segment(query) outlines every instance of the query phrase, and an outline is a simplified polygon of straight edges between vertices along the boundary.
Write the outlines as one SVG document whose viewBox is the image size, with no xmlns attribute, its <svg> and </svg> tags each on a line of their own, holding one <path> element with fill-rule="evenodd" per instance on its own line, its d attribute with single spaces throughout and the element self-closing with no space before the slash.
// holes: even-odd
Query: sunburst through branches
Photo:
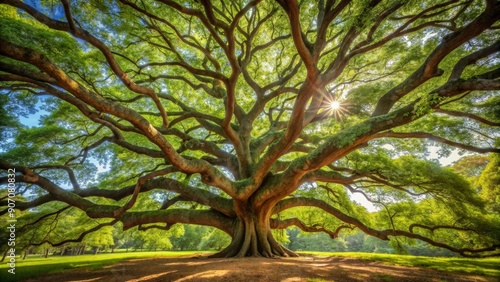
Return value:
<svg viewBox="0 0 500 282">
<path fill-rule="evenodd" d="M 344 116 L 348 114 L 349 112 L 350 111 L 346 108 L 347 104 L 339 101 L 339 100 L 334 97 L 328 97 L 324 99 L 326 99 L 326 103 L 328 114 L 332 116 L 336 119 L 338 120 L 342 120 Z"/>
</svg>

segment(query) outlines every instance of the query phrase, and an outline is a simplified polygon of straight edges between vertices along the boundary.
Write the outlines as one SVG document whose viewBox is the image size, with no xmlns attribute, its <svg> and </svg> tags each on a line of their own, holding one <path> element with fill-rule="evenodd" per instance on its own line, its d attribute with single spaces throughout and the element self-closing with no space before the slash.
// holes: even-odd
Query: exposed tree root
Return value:
<svg viewBox="0 0 500 282">
<path fill-rule="evenodd" d="M 214 258 L 227 257 L 263 257 L 267 258 L 286 257 L 298 257 L 298 254 L 281 245 L 274 237 L 269 226 L 265 224 L 267 222 L 258 221 L 253 217 L 241 221 L 237 227 L 231 242 L 226 248 L 210 257 Z"/>
</svg>

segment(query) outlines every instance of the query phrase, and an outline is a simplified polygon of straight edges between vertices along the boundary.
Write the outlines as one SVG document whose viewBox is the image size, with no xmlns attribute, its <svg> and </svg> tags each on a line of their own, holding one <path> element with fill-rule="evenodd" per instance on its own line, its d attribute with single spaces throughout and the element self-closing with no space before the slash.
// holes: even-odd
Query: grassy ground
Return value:
<svg viewBox="0 0 500 282">
<path fill-rule="evenodd" d="M 16 262 L 15 275 L 7 272 L 9 267 L 5 262 L 0 265 L 0 281 L 20 281 L 28 278 L 40 276 L 44 274 L 58 271 L 81 268 L 93 270 L 101 268 L 104 266 L 113 264 L 126 259 L 156 257 L 175 256 L 192 255 L 200 252 L 159 252 L 130 252 L 106 253 L 95 255 L 65 256 L 50 256 L 46 258 L 38 256 L 28 256 L 25 260 L 17 259 Z"/>
<path fill-rule="evenodd" d="M 311 254 L 321 256 L 331 256 L 356 258 L 396 265 L 418 267 L 426 267 L 443 271 L 454 272 L 459 272 L 484 276 L 495 277 L 500 277 L 500 258 L 487 258 L 483 259 L 461 258 L 431 257 L 417 256 L 401 255 L 387 254 L 361 253 L 357 252 L 353 253 L 348 252 L 344 253 L 340 252 L 333 253 L 323 252 L 300 252 L 304 254 Z"/>
<path fill-rule="evenodd" d="M 83 268 L 92 270 L 101 268 L 104 266 L 114 264 L 125 259 L 157 257 L 191 255 L 201 253 L 199 252 L 120 252 L 116 253 L 109 253 L 94 255 L 68 256 L 53 256 L 48 258 L 44 258 L 39 256 L 30 256 L 25 260 L 16 260 L 16 275 L 8 273 L 8 265 L 5 263 L 0 264 L 0 281 L 20 281 L 27 278 L 40 276 L 47 273 L 72 269 Z M 337 253 L 315 252 L 301 252 L 304 254 L 311 254 L 321 256 L 331 256 L 356 258 L 396 265 L 420 267 L 427 267 L 439 270 L 453 272 L 458 272 L 493 277 L 500 277 L 500 258 L 478 259 L 421 257 L 401 255 L 362 253 Z"/>
</svg>

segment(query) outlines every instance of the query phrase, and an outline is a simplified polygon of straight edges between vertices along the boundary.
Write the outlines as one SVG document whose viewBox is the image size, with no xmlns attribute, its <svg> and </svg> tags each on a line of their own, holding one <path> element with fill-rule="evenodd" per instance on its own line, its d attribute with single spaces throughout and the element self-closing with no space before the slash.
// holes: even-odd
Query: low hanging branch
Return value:
<svg viewBox="0 0 500 282">
<path fill-rule="evenodd" d="M 40 217 L 36 220 L 28 223 L 22 226 L 19 230 L 19 232 L 22 232 L 31 226 L 35 225 L 43 220 L 55 215 L 58 215 L 64 211 L 69 209 L 73 207 L 71 206 L 67 206 L 65 207 L 60 209 L 54 212 L 46 214 Z"/>
<path fill-rule="evenodd" d="M 42 245 L 46 243 L 52 245 L 50 246 L 56 247 L 61 246 L 68 243 L 72 243 L 81 242 L 84 238 L 87 235 L 99 230 L 104 227 L 107 226 L 112 226 L 118 222 L 118 220 L 114 220 L 112 221 L 107 223 L 103 223 L 96 226 L 81 233 L 79 237 L 74 239 L 69 239 L 61 241 L 57 243 L 53 243 L 47 240 L 37 243 L 32 243 L 29 245 L 34 246 L 38 246 Z"/>
<path fill-rule="evenodd" d="M 432 232 L 439 229 L 449 229 L 461 231 L 470 231 L 478 233 L 475 230 L 470 228 L 464 227 L 453 226 L 445 225 L 427 226 L 422 224 L 418 224 L 414 223 L 409 226 L 409 231 L 412 233 L 414 233 L 413 229 L 417 227 L 419 228 L 426 229 Z"/>
<path fill-rule="evenodd" d="M 347 215 L 323 201 L 311 198 L 289 198 L 283 200 L 277 204 L 272 214 L 275 214 L 287 209 L 299 206 L 310 206 L 318 208 L 332 215 L 338 219 L 361 230 L 366 234 L 376 237 L 383 240 L 390 240 L 390 236 L 399 236 L 416 239 L 420 240 L 434 246 L 447 249 L 453 252 L 458 253 L 466 257 L 476 257 L 478 253 L 491 252 L 486 256 L 500 256 L 500 244 L 494 244 L 487 247 L 474 249 L 472 248 L 458 248 L 441 242 L 437 242 L 430 238 L 414 233 L 413 232 L 413 228 L 418 227 L 424 228 L 432 231 L 443 228 L 447 229 L 451 229 L 459 231 L 473 231 L 472 229 L 440 225 L 439 226 L 429 227 L 419 224 L 414 224 L 410 225 L 410 232 L 407 231 L 394 229 L 378 230 L 371 228 L 352 216 Z M 293 218 L 275 222 L 276 229 L 280 227 L 280 225 L 292 224 L 300 227 L 309 228 L 297 219 Z M 321 231 L 331 235 L 331 231 L 323 230 Z"/>
<path fill-rule="evenodd" d="M 319 227 L 316 225 L 308 226 L 303 222 L 297 218 L 291 218 L 283 220 L 272 219 L 271 224 L 271 228 L 276 229 L 285 229 L 293 225 L 297 227 L 306 232 L 321 232 L 325 233 L 329 235 L 332 240 L 338 237 L 340 232 L 344 229 L 354 229 L 354 227 L 347 225 L 342 225 L 338 227 L 333 231 L 331 231 L 323 227 Z"/>
</svg>

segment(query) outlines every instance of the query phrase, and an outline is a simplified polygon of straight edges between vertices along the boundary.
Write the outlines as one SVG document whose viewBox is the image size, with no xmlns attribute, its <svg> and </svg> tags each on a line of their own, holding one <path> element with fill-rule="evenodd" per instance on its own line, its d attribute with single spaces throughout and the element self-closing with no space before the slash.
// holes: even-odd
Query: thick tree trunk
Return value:
<svg viewBox="0 0 500 282">
<path fill-rule="evenodd" d="M 2 260 L 1 258 L 0 262 L 4 262 L 5 259 L 9 249 L 8 249 L 3 253 Z"/>
<path fill-rule="evenodd" d="M 236 208 L 239 219 L 235 225 L 230 245 L 221 251 L 213 255 L 212 257 L 244 257 L 248 256 L 265 257 L 281 257 L 298 256 L 296 253 L 288 249 L 275 240 L 270 227 L 270 213 L 266 211 L 253 211 L 248 204 L 239 203 Z"/>
<path fill-rule="evenodd" d="M 80 255 L 84 255 L 85 254 L 86 244 L 83 244 L 80 249 L 79 254 Z"/>
</svg>

